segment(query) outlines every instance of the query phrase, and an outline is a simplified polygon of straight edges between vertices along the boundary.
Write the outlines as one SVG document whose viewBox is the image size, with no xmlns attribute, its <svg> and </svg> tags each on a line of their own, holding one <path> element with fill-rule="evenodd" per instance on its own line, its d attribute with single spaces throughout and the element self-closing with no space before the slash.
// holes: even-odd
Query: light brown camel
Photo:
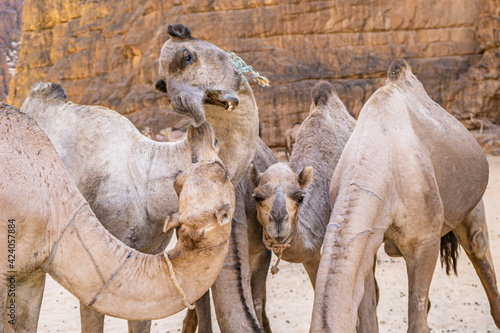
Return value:
<svg viewBox="0 0 500 333">
<path fill-rule="evenodd" d="M 159 253 L 168 242 L 171 236 L 162 233 L 163 223 L 168 215 L 177 210 L 177 200 L 173 186 L 174 175 L 190 166 L 186 140 L 175 143 L 161 143 L 149 140 L 142 136 L 126 118 L 106 108 L 79 105 L 68 102 L 63 89 L 56 84 L 41 84 L 34 87 L 22 107 L 22 111 L 34 117 L 53 143 L 68 171 L 100 221 L 112 234 L 129 246 L 148 253 Z M 231 181 L 236 184 L 247 169 L 253 157 L 258 137 L 258 112 L 252 91 L 247 82 L 242 85 L 242 75 L 235 70 L 226 52 L 207 42 L 192 38 L 188 29 L 180 24 L 167 27 L 171 39 L 164 44 L 160 61 L 161 80 L 157 81 L 156 87 L 163 92 L 169 87 L 168 93 L 175 109 L 183 113 L 192 112 L 196 115 L 196 125 L 200 119 L 208 119 L 220 141 L 219 155 L 227 167 Z M 82 331 L 103 332 L 104 316 L 82 306 Z M 149 332 L 150 323 L 128 323 L 132 331 Z M 183 62 L 179 55 L 187 49 L 197 64 L 192 66 Z M 251 312 L 239 321 L 252 326 L 250 318 L 257 318 Z M 232 111 L 225 110 L 228 100 L 232 102 Z"/>
<path fill-rule="evenodd" d="M 164 45 L 161 52 L 159 72 L 161 79 L 156 82 L 157 89 L 168 94 L 174 109 L 180 113 L 189 113 L 195 124 L 206 119 L 211 123 L 221 144 L 219 155 L 228 168 L 232 181 L 236 185 L 243 174 L 247 172 L 257 146 L 266 147 L 258 137 L 258 112 L 252 90 L 247 82 L 229 60 L 227 53 L 210 43 L 192 37 L 188 27 L 178 24 L 169 26 L 168 31 L 171 37 Z M 244 275 L 249 252 L 242 240 L 246 238 L 246 226 L 233 220 L 233 229 L 228 258 L 213 288 L 220 291 L 213 294 L 219 326 L 223 332 L 261 332 L 260 327 L 252 302 L 249 277 Z M 200 326 L 198 332 L 203 333 L 212 332 L 208 294 L 197 303 Z M 183 332 L 193 332 L 196 328 L 194 312 L 188 311 Z M 264 247 L 264 251 L 255 256 L 266 259 L 267 252 Z M 263 249 L 256 244 L 257 249 Z"/>
<path fill-rule="evenodd" d="M 33 119 L 13 107 L 3 104 L 0 108 L 0 220 L 3 226 L 0 236 L 4 249 L 0 268 L 5 282 L 0 284 L 1 306 L 0 332 L 36 332 L 46 272 L 82 302 L 93 309 L 112 316 L 137 320 L 156 319 L 165 317 L 181 311 L 187 302 L 192 302 L 205 293 L 217 276 L 227 254 L 231 220 L 234 212 L 235 200 L 233 187 L 228 178 L 226 169 L 218 159 L 209 125 L 190 130 L 194 164 L 178 175 L 174 185 L 179 197 L 179 212 L 171 216 L 165 228 L 179 225 L 179 241 L 168 254 L 174 274 L 170 273 L 165 256 L 144 254 L 123 244 L 102 226 L 73 182 L 48 138 Z M 184 300 L 179 289 L 174 284 L 174 276 L 185 294 Z M 210 196 L 200 195 L 200 192 L 214 194 Z"/>
<path fill-rule="evenodd" d="M 319 81 L 312 90 L 312 101 L 310 113 L 298 131 L 295 147 L 288 165 L 283 163 L 274 164 L 262 173 L 251 166 L 250 177 L 255 187 L 253 195 L 257 204 L 258 221 L 262 224 L 266 241 L 276 254 L 284 260 L 296 263 L 302 263 L 314 288 L 320 257 L 320 251 L 330 214 L 329 184 L 333 173 L 344 147 L 354 128 L 355 122 L 329 83 L 325 81 Z M 376 295 L 368 294 L 361 311 L 358 332 L 375 332 L 377 328 L 376 309 Z M 367 283 L 374 283 L 373 275 L 367 278 Z"/>
<path fill-rule="evenodd" d="M 311 332 L 355 332 L 356 315 L 364 290 L 364 280 L 371 270 L 377 249 L 385 240 L 387 252 L 402 255 L 406 261 L 409 284 L 409 302 L 408 333 L 429 332 L 427 321 L 429 287 L 439 252 L 441 237 L 445 236 L 443 246 L 449 249 L 457 237 L 474 265 L 488 296 L 494 321 L 500 328 L 500 300 L 488 240 L 488 235 L 482 200 L 488 179 L 488 164 L 483 151 L 471 134 L 452 116 L 431 100 L 405 60 L 395 60 L 389 67 L 387 83 L 372 95 L 362 109 L 355 129 L 345 148 L 332 178 L 330 192 L 333 209 L 325 237 L 319 270 L 317 275 Z M 448 264 L 455 255 L 448 252 L 445 260 Z"/>
<path fill-rule="evenodd" d="M 166 138 L 167 143 L 168 142 L 177 142 L 182 140 L 186 137 L 187 133 L 187 130 L 180 128 L 174 127 L 172 128 L 168 127 L 170 128 L 165 128 L 161 130 L 159 134 Z"/>
<path fill-rule="evenodd" d="M 297 121 L 285 131 L 285 142 L 286 144 L 285 149 L 285 153 L 287 160 L 289 160 L 291 156 L 293 149 L 301 124 L 302 123 Z"/>
</svg>

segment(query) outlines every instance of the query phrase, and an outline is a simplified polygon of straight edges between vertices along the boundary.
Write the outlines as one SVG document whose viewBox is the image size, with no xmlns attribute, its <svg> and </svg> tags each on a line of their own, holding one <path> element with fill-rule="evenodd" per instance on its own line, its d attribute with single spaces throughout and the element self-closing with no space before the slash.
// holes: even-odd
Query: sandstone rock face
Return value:
<svg viewBox="0 0 500 333">
<path fill-rule="evenodd" d="M 157 131 L 165 127 L 172 127 L 183 118 L 172 113 L 167 97 L 154 90 L 153 84 L 157 76 L 158 58 L 162 44 L 168 38 L 164 28 L 171 23 L 183 23 L 192 29 L 193 36 L 207 40 L 226 50 L 234 51 L 256 70 L 271 80 L 271 88 L 253 86 L 259 107 L 263 138 L 269 146 L 284 146 L 284 133 L 289 126 L 307 116 L 310 104 L 310 91 L 316 80 L 325 79 L 332 83 L 349 110 L 357 114 L 366 100 L 384 83 L 389 64 L 395 58 L 406 58 L 433 99 L 458 118 L 487 117 L 500 121 L 500 48 L 500 0 L 464 0 L 378 1 L 374 0 L 332 1 L 225 0 L 205 1 L 116 0 L 100 1 L 51 0 L 41 1 L 26 0 L 24 4 L 22 41 L 16 76 L 10 83 L 9 102 L 17 106 L 21 105 L 31 85 L 41 80 L 61 82 L 72 101 L 85 104 L 100 104 L 125 114 L 139 127 L 147 126 Z"/>
<path fill-rule="evenodd" d="M 21 26 L 22 23 L 21 18 L 23 0 L 2 0 L 0 3 L 0 101 L 6 100 L 8 93 L 8 89 L 9 83 L 15 71 L 15 66 L 20 46 Z"/>
</svg>

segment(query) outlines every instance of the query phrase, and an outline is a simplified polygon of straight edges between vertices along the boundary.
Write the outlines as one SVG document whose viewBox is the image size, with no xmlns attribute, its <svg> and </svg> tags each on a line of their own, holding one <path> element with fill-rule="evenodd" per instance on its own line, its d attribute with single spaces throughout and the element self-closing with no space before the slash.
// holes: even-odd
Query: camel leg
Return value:
<svg viewBox="0 0 500 333">
<path fill-rule="evenodd" d="M 364 294 L 362 300 L 358 309 L 358 320 L 356 329 L 357 333 L 373 333 L 378 332 L 377 306 L 379 299 L 379 290 L 377 282 L 375 278 L 376 256 L 375 256 L 373 268 L 367 276 L 366 276 L 364 284 Z"/>
<path fill-rule="evenodd" d="M 304 268 L 306 271 L 310 279 L 313 288 L 315 287 L 316 277 L 321 257 L 321 253 L 319 250 L 314 256 L 313 258 L 306 262 L 302 263 Z"/>
<path fill-rule="evenodd" d="M 84 304 L 80 302 L 80 307 L 81 329 L 81 333 L 102 333 L 104 329 L 104 315 L 88 307 Z"/>
<path fill-rule="evenodd" d="M 482 199 L 468 216 L 454 231 L 463 249 L 464 249 L 472 263 L 480 279 L 489 301 L 491 314 L 497 327 L 500 328 L 500 295 L 497 286 L 496 276 L 490 250 L 487 225 L 485 217 L 484 207 Z"/>
<path fill-rule="evenodd" d="M 197 317 L 198 333 L 212 333 L 211 305 L 210 304 L 210 294 L 208 290 L 201 298 L 196 301 L 195 306 L 195 310 Z"/>
<path fill-rule="evenodd" d="M 182 332 L 185 333 L 192 333 L 196 332 L 198 321 L 196 310 L 192 310 L 188 309 L 186 313 L 186 315 L 183 321 Z"/>
<path fill-rule="evenodd" d="M 186 315 L 183 321 L 183 325 L 182 330 L 183 333 L 195 333 L 198 327 L 198 333 L 212 333 L 211 307 L 210 302 L 210 295 L 208 290 L 202 297 L 195 302 L 195 310 L 187 310 Z"/>
<path fill-rule="evenodd" d="M 272 257 L 271 251 L 266 248 L 262 241 L 262 227 L 256 218 L 256 213 L 249 211 L 247 220 L 248 232 L 248 239 L 249 255 L 251 275 L 251 288 L 254 307 L 258 321 L 264 333 L 271 333 L 271 330 L 268 318 L 265 311 L 266 289 L 266 282 Z"/>
<path fill-rule="evenodd" d="M 20 281 L 16 281 L 11 285 L 9 282 L 7 287 L 8 295 L 6 303 L 7 305 L 5 322 L 5 332 L 36 332 L 38 324 L 39 315 L 42 301 L 45 282 L 45 273 L 41 272 L 37 272 Z M 12 303 L 15 307 L 9 309 Z M 13 323 L 12 319 L 16 319 Z"/>
<path fill-rule="evenodd" d="M 427 322 L 427 318 L 429 301 L 429 290 L 439 252 L 440 244 L 440 236 L 430 234 L 423 237 L 418 237 L 411 242 L 399 247 L 403 256 L 406 261 L 408 275 L 409 291 L 408 303 L 409 333 L 430 333 Z"/>
<path fill-rule="evenodd" d="M 129 320 L 128 323 L 128 329 L 129 333 L 149 333 L 151 330 L 151 321 L 133 321 Z"/>
</svg>

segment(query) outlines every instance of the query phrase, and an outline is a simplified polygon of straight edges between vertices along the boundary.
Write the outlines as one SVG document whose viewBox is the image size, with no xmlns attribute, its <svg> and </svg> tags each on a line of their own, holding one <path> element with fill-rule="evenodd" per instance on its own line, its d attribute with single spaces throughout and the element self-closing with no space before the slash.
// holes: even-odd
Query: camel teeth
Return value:
<svg viewBox="0 0 500 333">
<path fill-rule="evenodd" d="M 228 102 L 229 106 L 228 105 L 227 111 L 232 111 L 234 107 L 234 105 L 230 102 Z"/>
</svg>

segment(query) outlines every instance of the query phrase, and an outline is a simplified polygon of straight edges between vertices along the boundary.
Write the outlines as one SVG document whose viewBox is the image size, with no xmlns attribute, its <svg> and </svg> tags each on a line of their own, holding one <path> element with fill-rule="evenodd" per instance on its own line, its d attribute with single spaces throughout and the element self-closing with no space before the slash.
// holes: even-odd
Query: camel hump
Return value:
<svg viewBox="0 0 500 333">
<path fill-rule="evenodd" d="M 325 81 L 318 81 L 320 82 L 316 83 L 312 91 L 311 98 L 312 96 L 313 103 L 317 106 L 323 105 L 327 104 L 328 100 L 331 96 L 336 95 L 335 90 L 331 84 L 329 82 Z"/>
<path fill-rule="evenodd" d="M 409 64 L 403 59 L 397 59 L 393 60 L 389 68 L 388 73 L 388 77 L 390 81 L 395 81 L 405 76 L 405 74 L 407 71 L 411 72 L 411 68 Z"/>
<path fill-rule="evenodd" d="M 183 39 L 192 39 L 191 33 L 190 29 L 185 26 L 181 24 L 172 24 L 167 27 L 167 31 L 170 36 L 174 38 Z"/>
<path fill-rule="evenodd" d="M 68 98 L 63 88 L 60 84 L 54 83 L 48 83 L 42 82 L 44 83 L 38 83 L 33 86 L 28 94 L 28 98 L 41 99 L 47 102 L 53 102 L 64 103 L 68 101 Z"/>
</svg>

